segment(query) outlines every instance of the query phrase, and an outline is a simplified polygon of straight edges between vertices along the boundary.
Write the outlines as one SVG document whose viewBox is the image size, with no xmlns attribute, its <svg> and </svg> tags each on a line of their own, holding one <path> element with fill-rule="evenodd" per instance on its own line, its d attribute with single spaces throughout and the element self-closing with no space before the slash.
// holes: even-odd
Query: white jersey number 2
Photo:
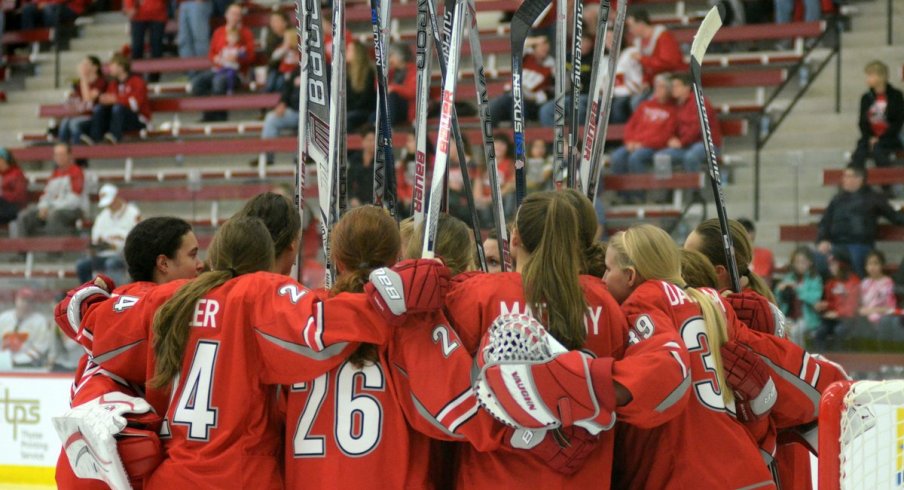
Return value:
<svg viewBox="0 0 904 490">
<path fill-rule="evenodd" d="M 383 391 L 385 387 L 385 376 L 379 364 L 369 364 L 359 369 L 346 361 L 338 370 L 335 382 L 334 433 L 337 447 L 347 455 L 357 457 L 369 453 L 378 445 L 381 436 L 383 411 L 378 399 L 366 394 L 367 391 Z M 311 431 L 325 400 L 330 383 L 329 372 L 308 383 L 299 383 L 292 386 L 292 391 L 310 391 L 298 421 L 293 442 L 295 457 L 321 457 L 326 455 L 325 437 L 321 435 L 312 435 Z M 356 392 L 356 380 L 360 376 L 362 390 Z"/>
</svg>

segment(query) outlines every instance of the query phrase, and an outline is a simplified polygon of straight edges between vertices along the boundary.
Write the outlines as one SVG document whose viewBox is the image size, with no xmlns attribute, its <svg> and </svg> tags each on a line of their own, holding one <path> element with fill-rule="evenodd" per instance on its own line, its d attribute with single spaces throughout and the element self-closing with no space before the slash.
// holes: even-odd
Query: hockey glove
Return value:
<svg viewBox="0 0 904 490">
<path fill-rule="evenodd" d="M 723 362 L 723 367 L 728 385 L 734 390 L 736 414 L 739 421 L 746 423 L 757 420 L 770 412 L 777 398 L 777 390 L 769 373 L 769 369 L 756 352 L 737 342 L 729 341 L 722 346 L 720 350 Z"/>
<path fill-rule="evenodd" d="M 735 312 L 739 320 L 754 330 L 784 338 L 784 316 L 779 309 L 775 307 L 763 296 L 754 292 L 731 293 L 725 296 Z"/>
<path fill-rule="evenodd" d="M 477 356 L 477 363 L 480 370 L 474 387 L 481 405 L 503 423 L 517 428 L 530 429 L 547 429 L 577 425 L 594 434 L 610 428 L 614 422 L 615 394 L 611 371 L 612 358 L 593 359 L 579 351 L 567 351 L 533 318 L 527 315 L 502 315 L 496 319 L 485 336 Z"/>
<path fill-rule="evenodd" d="M 435 311 L 442 307 L 450 284 L 450 274 L 448 268 L 440 262 L 430 259 L 413 259 L 400 262 L 391 268 L 379 268 L 370 273 L 370 280 L 365 286 L 365 293 L 374 309 L 380 313 L 389 324 L 402 325 L 409 315 Z"/>
<path fill-rule="evenodd" d="M 563 475 L 571 475 L 582 468 L 588 457 L 598 445 L 599 437 L 591 434 L 587 430 L 577 427 L 568 427 L 549 430 L 513 430 L 512 435 L 509 440 L 512 447 L 526 450 L 540 459 L 550 468 Z"/>
<path fill-rule="evenodd" d="M 110 293 L 115 289 L 115 283 L 107 275 L 99 274 L 91 281 L 87 282 L 76 288 L 68 291 L 67 296 L 57 304 L 54 310 L 55 323 L 66 336 L 81 343 L 87 347 L 91 347 L 91 342 L 90 334 L 82 336 L 81 319 L 91 305 L 102 302 L 110 297 Z"/>
<path fill-rule="evenodd" d="M 106 482 L 112 489 L 125 489 L 130 488 L 128 475 L 118 452 L 116 435 L 120 434 L 127 425 L 126 414 L 144 414 L 152 411 L 151 406 L 143 399 L 129 396 L 122 393 L 114 392 L 105 394 L 91 401 L 73 408 L 63 416 L 53 418 L 54 427 L 61 439 L 63 447 L 75 475 L 80 478 L 97 479 Z M 129 441 L 125 445 L 132 450 L 135 446 L 148 444 Z M 150 451 L 145 445 L 140 451 L 144 455 Z M 149 436 L 142 439 L 152 440 Z M 159 440 L 155 443 L 159 446 Z"/>
</svg>

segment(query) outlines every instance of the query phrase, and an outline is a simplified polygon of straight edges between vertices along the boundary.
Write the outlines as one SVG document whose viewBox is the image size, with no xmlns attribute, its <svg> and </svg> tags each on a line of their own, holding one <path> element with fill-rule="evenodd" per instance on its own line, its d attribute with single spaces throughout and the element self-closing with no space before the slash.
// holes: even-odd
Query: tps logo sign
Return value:
<svg viewBox="0 0 904 490">
<path fill-rule="evenodd" d="M 13 431 L 13 441 L 17 441 L 20 426 L 31 426 L 36 425 L 41 422 L 40 411 L 40 400 L 36 399 L 19 399 L 11 397 L 9 388 L 4 386 L 0 392 L 0 405 L 2 405 L 3 419 L 5 423 L 12 427 Z"/>
</svg>

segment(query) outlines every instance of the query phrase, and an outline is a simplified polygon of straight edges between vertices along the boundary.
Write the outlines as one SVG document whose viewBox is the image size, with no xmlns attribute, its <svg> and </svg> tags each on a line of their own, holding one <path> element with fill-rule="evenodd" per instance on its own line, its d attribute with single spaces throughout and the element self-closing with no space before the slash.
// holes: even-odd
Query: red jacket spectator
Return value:
<svg viewBox="0 0 904 490">
<path fill-rule="evenodd" d="M 692 95 L 686 99 L 683 104 L 678 106 L 676 115 L 677 121 L 675 136 L 679 139 L 683 147 L 687 147 L 692 144 L 702 141 L 703 139 L 699 117 L 695 99 Z M 721 147 L 722 138 L 719 124 L 718 115 L 713 108 L 708 99 L 704 98 L 704 105 L 709 119 L 713 142 L 716 147 Z"/>
<path fill-rule="evenodd" d="M 401 81 L 397 81 L 396 72 L 395 68 L 390 68 L 387 75 L 387 90 L 391 93 L 395 92 L 401 97 L 408 101 L 408 114 L 409 120 L 413 121 L 415 117 L 416 101 L 416 79 L 417 69 L 415 63 L 411 62 L 405 65 L 405 71 L 404 76 Z"/>
<path fill-rule="evenodd" d="M 860 279 L 856 274 L 850 273 L 846 280 L 835 278 L 830 279 L 824 289 L 824 300 L 827 304 L 825 312 L 832 312 L 837 313 L 837 318 L 855 318 L 858 314 L 860 295 Z"/>
<path fill-rule="evenodd" d="M 130 16 L 130 20 L 141 22 L 166 22 L 168 19 L 167 2 L 164 0 L 124 0 L 124 9 L 127 13 L 134 12 Z"/>
<path fill-rule="evenodd" d="M 247 28 L 243 26 L 239 26 L 240 43 L 248 55 L 240 60 L 241 69 L 244 73 L 251 66 L 255 58 L 254 54 L 255 50 L 254 37 L 251 31 Z M 218 61 L 220 53 L 227 45 L 227 28 L 225 25 L 218 28 L 212 35 L 208 57 L 214 65 L 215 68 L 220 68 Z"/>
<path fill-rule="evenodd" d="M 82 205 L 81 198 L 84 188 L 84 176 L 81 167 L 73 164 L 69 164 L 64 167 L 66 168 L 58 167 L 52 173 L 38 202 L 38 209 L 45 209 L 54 210 L 61 209 L 77 209 Z"/>
<path fill-rule="evenodd" d="M 665 147 L 670 137 L 675 131 L 677 122 L 675 105 L 668 103 L 661 103 L 653 99 L 648 99 L 639 105 L 629 120 L 625 129 L 624 138 L 625 142 L 636 142 L 647 148 L 654 149 L 660 149 Z"/>
<path fill-rule="evenodd" d="M 130 73 L 124 81 L 116 81 L 108 84 L 106 92 L 117 96 L 117 103 L 124 105 L 138 114 L 141 121 L 146 124 L 151 120 L 151 110 L 147 90 L 147 86 L 143 78 L 139 75 Z"/>
<path fill-rule="evenodd" d="M 644 70 L 644 81 L 648 84 L 652 85 L 653 78 L 659 73 L 683 71 L 687 69 L 679 46 L 672 33 L 663 26 L 659 25 L 652 27 L 652 35 L 647 38 L 639 38 L 637 42 L 641 55 L 639 60 Z"/>
<path fill-rule="evenodd" d="M 6 170 L 0 173 L 0 198 L 9 203 L 14 204 L 21 209 L 26 205 L 28 200 L 27 187 L 27 180 L 23 172 L 19 166 L 15 165 L 8 165 Z"/>
</svg>

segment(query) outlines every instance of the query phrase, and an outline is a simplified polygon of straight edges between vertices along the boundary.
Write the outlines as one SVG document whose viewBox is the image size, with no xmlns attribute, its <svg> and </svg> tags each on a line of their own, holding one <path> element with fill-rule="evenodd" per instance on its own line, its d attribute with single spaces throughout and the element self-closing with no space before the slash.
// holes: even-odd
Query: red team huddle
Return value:
<svg viewBox="0 0 904 490">
<path fill-rule="evenodd" d="M 475 252 L 466 228 L 444 215 L 437 232 L 437 261 L 416 258 L 419 237 L 401 236 L 395 220 L 380 208 L 365 206 L 347 212 L 332 230 L 331 252 L 339 273 L 332 290 L 310 290 L 288 277 L 299 245 L 300 219 L 290 200 L 270 192 L 256 197 L 219 229 L 207 253 L 206 272 L 196 258 L 198 244 L 189 226 L 176 218 L 153 218 L 137 225 L 124 252 L 134 283 L 116 289 L 103 277 L 73 290 L 56 308 L 57 325 L 87 349 L 72 391 L 72 410 L 54 421 L 65 444 L 56 470 L 59 488 L 420 488 L 775 488 L 770 462 L 775 459 L 784 488 L 802 488 L 796 454 L 777 450 L 777 441 L 802 432 L 817 420 L 819 395 L 832 382 L 847 377 L 837 365 L 811 355 L 783 337 L 782 324 L 749 269 L 749 242 L 731 226 L 746 291 L 719 294 L 726 285 L 724 259 L 716 256 L 706 221 L 689 237 L 684 255 L 664 231 L 646 224 L 613 235 L 607 247 L 596 241 L 592 204 L 579 193 L 570 191 L 530 193 L 517 212 L 511 235 L 513 273 L 473 272 Z M 500 320 L 521 314 L 529 315 L 568 351 L 547 360 L 503 365 L 484 364 L 489 328 Z M 474 386 L 476 376 L 484 381 L 503 416 L 480 407 L 488 401 Z M 511 383 L 510 373 L 528 374 Z"/>
</svg>

